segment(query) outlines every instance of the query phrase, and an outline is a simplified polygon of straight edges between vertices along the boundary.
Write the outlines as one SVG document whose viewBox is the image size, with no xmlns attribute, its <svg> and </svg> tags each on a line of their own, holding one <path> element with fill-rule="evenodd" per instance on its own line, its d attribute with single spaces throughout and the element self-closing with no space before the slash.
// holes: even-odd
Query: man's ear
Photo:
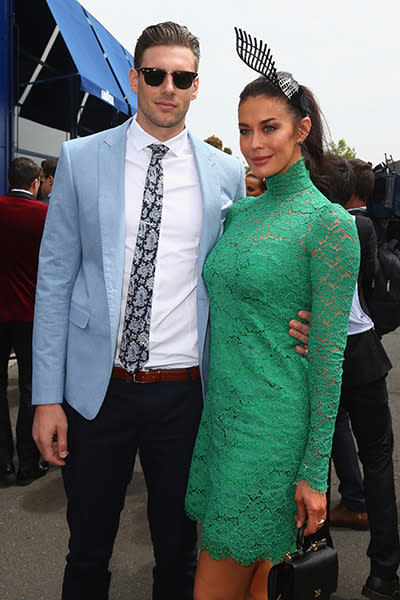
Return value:
<svg viewBox="0 0 400 600">
<path fill-rule="evenodd" d="M 36 198 L 38 194 L 40 185 L 40 181 L 39 178 L 35 178 L 32 183 L 28 191 Z"/>
<path fill-rule="evenodd" d="M 197 98 L 199 86 L 199 77 L 196 77 L 195 81 L 193 82 L 193 86 L 191 100 L 193 100 Z"/>
<path fill-rule="evenodd" d="M 131 68 L 129 72 L 129 82 L 131 90 L 135 93 L 137 93 L 138 85 L 138 81 L 139 73 L 135 68 Z"/>
</svg>

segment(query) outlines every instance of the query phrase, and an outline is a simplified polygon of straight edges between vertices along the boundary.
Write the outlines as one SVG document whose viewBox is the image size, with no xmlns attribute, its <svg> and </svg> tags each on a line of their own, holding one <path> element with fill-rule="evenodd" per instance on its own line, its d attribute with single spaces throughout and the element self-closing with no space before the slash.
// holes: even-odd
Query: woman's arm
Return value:
<svg viewBox="0 0 400 600">
<path fill-rule="evenodd" d="M 308 393 L 310 414 L 309 431 L 304 457 L 298 472 L 297 482 L 306 481 L 312 490 L 319 492 L 325 492 L 332 439 L 340 394 L 343 354 L 347 337 L 348 321 L 359 265 L 359 243 L 354 221 L 339 205 L 332 205 L 317 214 L 304 245 L 310 260 L 310 276 L 312 288 L 312 317 L 310 327 L 308 358 Z"/>
</svg>

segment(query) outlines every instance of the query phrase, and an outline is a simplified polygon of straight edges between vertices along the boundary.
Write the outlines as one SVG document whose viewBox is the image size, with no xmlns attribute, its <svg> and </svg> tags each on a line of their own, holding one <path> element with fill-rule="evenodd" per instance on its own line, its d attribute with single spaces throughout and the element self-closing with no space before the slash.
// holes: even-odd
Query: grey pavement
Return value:
<svg viewBox="0 0 400 600">
<path fill-rule="evenodd" d="M 12 487 L 0 489 L 0 600 L 56 600 L 60 598 L 61 581 L 68 539 L 68 532 L 65 517 L 66 504 L 60 469 L 52 467 L 46 476 L 25 487 Z M 138 463 L 129 488 L 111 563 L 113 573 L 110 596 L 110 600 L 151 600 L 151 576 L 153 564 L 151 543 L 146 523 L 146 496 L 144 480 Z M 332 600 L 362 600 L 361 588 L 368 574 L 369 565 L 366 554 L 370 533 L 341 529 L 332 529 L 332 534 L 339 557 L 339 587 Z M 400 347 L 400 331 L 385 336 L 384 343 L 394 366 L 388 378 L 395 442 L 394 466 L 397 496 L 400 500 L 400 364 L 398 360 Z M 17 369 L 13 360 L 9 370 L 9 400 L 13 418 L 15 423 L 18 402 Z M 337 480 L 333 474 L 332 504 L 338 501 Z"/>
</svg>

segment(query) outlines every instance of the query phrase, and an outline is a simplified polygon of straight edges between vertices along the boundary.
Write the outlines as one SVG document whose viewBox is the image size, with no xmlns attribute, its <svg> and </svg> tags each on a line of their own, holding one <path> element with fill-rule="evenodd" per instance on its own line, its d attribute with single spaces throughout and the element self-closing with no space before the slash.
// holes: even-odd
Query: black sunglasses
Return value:
<svg viewBox="0 0 400 600">
<path fill-rule="evenodd" d="M 199 73 L 187 71 L 175 71 L 173 72 L 155 68 L 136 68 L 136 70 L 143 73 L 146 84 L 155 87 L 160 86 L 168 73 L 172 75 L 174 85 L 180 89 L 188 89 L 192 84 Z"/>
</svg>

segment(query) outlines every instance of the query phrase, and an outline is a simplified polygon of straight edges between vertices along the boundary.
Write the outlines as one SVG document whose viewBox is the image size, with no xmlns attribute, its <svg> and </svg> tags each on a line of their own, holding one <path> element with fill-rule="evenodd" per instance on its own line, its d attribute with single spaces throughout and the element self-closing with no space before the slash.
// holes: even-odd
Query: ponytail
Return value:
<svg viewBox="0 0 400 600">
<path fill-rule="evenodd" d="M 311 122 L 311 128 L 309 134 L 303 143 L 302 148 L 306 166 L 310 173 L 310 176 L 314 184 L 319 188 L 321 192 L 327 194 L 329 190 L 328 178 L 324 175 L 325 167 L 325 157 L 324 146 L 325 138 L 321 112 L 318 104 L 312 92 L 306 86 L 301 86 L 302 95 L 305 97 L 304 105 L 307 106 L 307 112 Z"/>
</svg>

